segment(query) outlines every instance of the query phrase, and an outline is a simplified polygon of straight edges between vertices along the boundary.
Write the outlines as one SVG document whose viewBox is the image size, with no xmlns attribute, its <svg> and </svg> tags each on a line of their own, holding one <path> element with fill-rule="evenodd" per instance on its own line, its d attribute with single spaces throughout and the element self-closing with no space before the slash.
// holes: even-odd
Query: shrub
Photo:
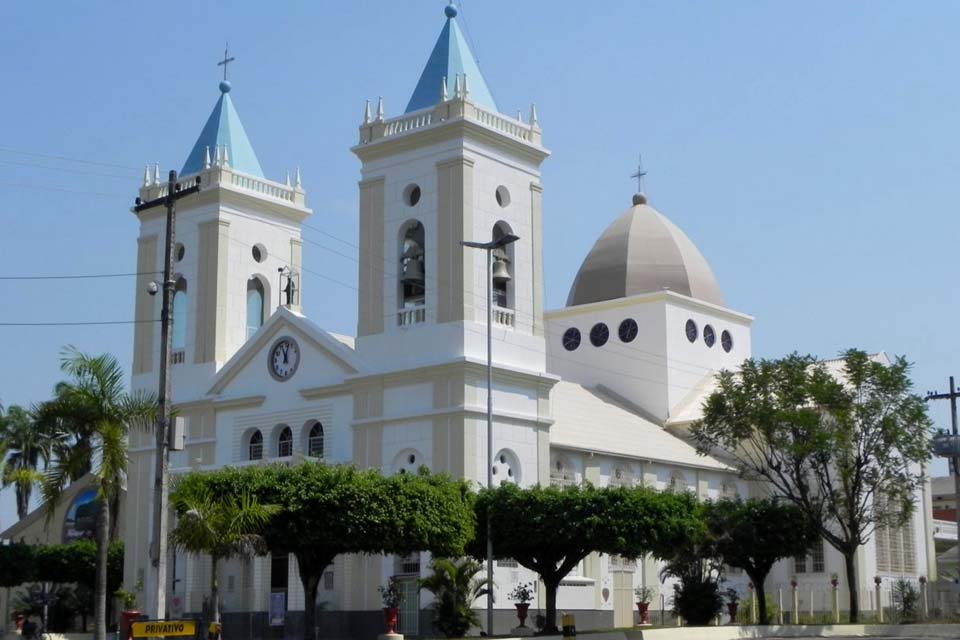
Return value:
<svg viewBox="0 0 960 640">
<path fill-rule="evenodd" d="M 712 580 L 702 580 L 695 576 L 686 576 L 681 578 L 679 583 L 674 585 L 673 612 L 691 625 L 706 625 L 713 621 L 722 609 L 723 601 L 717 582 Z"/>
<path fill-rule="evenodd" d="M 893 586 L 893 598 L 895 610 L 895 616 L 897 621 L 902 624 L 916 622 L 918 618 L 917 604 L 919 597 L 919 593 L 912 583 L 905 579 L 901 578 L 896 580 Z"/>
</svg>

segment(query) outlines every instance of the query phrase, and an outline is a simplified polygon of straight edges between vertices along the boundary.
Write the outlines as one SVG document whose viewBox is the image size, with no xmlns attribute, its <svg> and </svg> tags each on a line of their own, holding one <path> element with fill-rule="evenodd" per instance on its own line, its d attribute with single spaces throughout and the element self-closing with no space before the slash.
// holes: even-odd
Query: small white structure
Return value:
<svg viewBox="0 0 960 640">
<path fill-rule="evenodd" d="M 639 194 L 601 236 L 580 269 L 565 309 L 543 310 L 543 219 L 540 165 L 548 156 L 534 107 L 527 121 L 500 113 L 463 37 L 451 5 L 441 35 L 404 114 L 389 117 L 384 101 L 365 109 L 353 153 L 360 159 L 358 328 L 356 338 L 328 333 L 300 313 L 303 288 L 301 226 L 310 215 L 298 170 L 295 181 L 266 179 L 232 103 L 228 82 L 183 171 L 183 180 L 201 180 L 202 192 L 178 203 L 173 398 L 186 423 L 185 450 L 171 454 L 173 473 L 282 460 L 314 459 L 401 474 L 424 466 L 481 483 L 486 479 L 485 388 L 486 287 L 484 253 L 465 249 L 460 243 L 512 232 L 521 239 L 496 257 L 494 325 L 494 476 L 498 482 L 651 486 L 691 491 L 704 500 L 755 492 L 722 462 L 698 454 L 683 437 L 720 368 L 732 368 L 751 355 L 751 317 L 727 307 L 708 264 L 689 238 Z M 398 630 L 410 637 L 427 633 L 427 600 L 416 584 L 429 558 L 339 557 L 321 582 L 322 630 L 336 636 L 372 636 L 383 629 L 378 586 L 400 575 L 407 593 Z M 292 635 L 305 605 L 294 558 L 283 556 L 224 563 L 221 579 L 225 624 L 257 629 L 279 621 Z M 558 607 L 577 614 L 580 628 L 624 626 L 635 622 L 633 590 L 638 585 L 660 586 L 657 562 L 591 555 L 561 584 Z M 131 437 L 124 585 L 151 584 L 150 546 L 154 455 L 152 435 Z M 874 574 L 915 576 L 933 572 L 927 519 L 920 516 L 879 554 L 870 544 L 860 553 L 864 595 Z M 169 615 L 201 611 L 208 581 L 209 562 L 171 551 Z M 795 575 L 805 584 L 826 590 L 830 572 L 842 573 L 840 557 L 829 548 L 777 568 L 768 585 L 774 590 Z M 142 321 L 136 325 L 133 371 L 134 388 L 156 389 L 160 326 Z M 141 213 L 137 271 L 144 274 L 162 269 L 164 221 L 159 209 Z M 497 633 L 517 624 L 506 592 L 536 577 L 509 560 L 496 568 Z M 160 299 L 147 294 L 148 274 L 137 281 L 136 319 L 158 318 Z M 154 199 L 167 188 L 147 173 L 139 196 Z M 745 590 L 746 577 L 733 575 L 733 584 Z"/>
</svg>

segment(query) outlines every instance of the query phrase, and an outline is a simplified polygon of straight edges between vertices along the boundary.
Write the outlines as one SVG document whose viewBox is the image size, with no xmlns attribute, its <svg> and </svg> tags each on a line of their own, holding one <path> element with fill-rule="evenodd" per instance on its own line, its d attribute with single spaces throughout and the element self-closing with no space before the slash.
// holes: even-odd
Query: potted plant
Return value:
<svg viewBox="0 0 960 640">
<path fill-rule="evenodd" d="M 730 618 L 730 624 L 735 624 L 740 598 L 739 593 L 733 588 L 729 588 L 725 590 L 724 595 L 727 601 L 728 614 Z"/>
<path fill-rule="evenodd" d="M 653 587 L 645 586 L 637 586 L 635 590 L 636 603 L 638 608 L 640 620 L 638 624 L 645 625 L 649 624 L 649 604 L 657 594 Z"/>
<path fill-rule="evenodd" d="M 875 576 L 873 580 L 875 585 L 879 587 L 880 586 L 882 582 L 882 578 L 878 575 L 876 576 Z"/>
<path fill-rule="evenodd" d="M 386 586 L 382 586 L 378 587 L 382 600 L 386 626 L 388 635 L 395 635 L 398 621 L 398 609 L 403 598 L 399 582 L 394 575 L 388 581 Z"/>
<path fill-rule="evenodd" d="M 831 576 L 830 582 L 833 588 L 837 589 L 839 585 L 839 578 L 837 573 L 832 573 Z"/>
<path fill-rule="evenodd" d="M 519 627 L 525 627 L 525 621 L 527 617 L 530 603 L 534 598 L 533 587 L 533 583 L 521 583 L 516 585 L 512 591 L 508 595 L 508 599 L 515 602 L 515 607 L 517 611 L 517 616 L 520 622 Z"/>
<path fill-rule="evenodd" d="M 132 624 L 140 618 L 141 614 L 137 607 L 137 598 L 135 594 L 120 587 L 115 591 L 114 595 L 119 605 L 122 621 L 121 637 L 125 639 L 132 638 Z"/>
<path fill-rule="evenodd" d="M 791 587 L 795 590 L 797 589 L 798 585 L 799 584 L 797 579 L 796 576 L 792 576 L 790 581 Z"/>
</svg>

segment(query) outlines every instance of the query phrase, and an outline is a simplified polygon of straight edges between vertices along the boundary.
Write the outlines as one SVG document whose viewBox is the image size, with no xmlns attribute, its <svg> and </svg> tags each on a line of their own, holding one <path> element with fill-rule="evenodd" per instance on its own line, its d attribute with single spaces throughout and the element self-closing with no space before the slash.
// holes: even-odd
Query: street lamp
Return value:
<svg viewBox="0 0 960 640">
<path fill-rule="evenodd" d="M 487 318 L 487 489 L 493 489 L 493 479 L 492 466 L 493 462 L 492 391 L 492 308 L 493 304 L 492 289 L 492 255 L 494 250 L 503 248 L 517 241 L 520 237 L 510 234 L 505 234 L 488 242 L 477 242 L 461 241 L 462 246 L 486 250 Z M 487 518 L 487 583 L 488 587 L 487 604 L 487 636 L 493 636 L 493 553 L 491 519 L 493 514 L 488 509 Z"/>
</svg>

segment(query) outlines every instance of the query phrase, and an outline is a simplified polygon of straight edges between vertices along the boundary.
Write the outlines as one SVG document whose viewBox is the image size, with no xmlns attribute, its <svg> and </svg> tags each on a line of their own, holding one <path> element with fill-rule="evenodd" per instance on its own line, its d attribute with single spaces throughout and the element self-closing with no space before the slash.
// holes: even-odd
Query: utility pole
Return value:
<svg viewBox="0 0 960 640">
<path fill-rule="evenodd" d="M 156 466 L 154 497 L 153 543 L 151 547 L 151 560 L 156 572 L 156 619 L 166 618 L 166 579 L 168 520 L 168 474 L 172 408 L 171 403 L 171 382 L 169 372 L 172 349 L 173 300 L 176 284 L 173 278 L 173 268 L 175 240 L 175 201 L 200 191 L 200 177 L 197 176 L 195 184 L 189 187 L 177 183 L 177 172 L 171 169 L 168 176 L 167 193 L 144 204 L 138 197 L 133 211 L 138 213 L 151 208 L 162 205 L 166 207 L 166 222 L 161 321 L 161 339 L 158 401 L 159 413 L 156 428 Z"/>
<path fill-rule="evenodd" d="M 960 456 L 956 455 L 959 443 L 958 423 L 957 400 L 960 396 L 960 392 L 956 390 L 954 376 L 949 376 L 949 393 L 927 393 L 926 400 L 949 400 L 951 407 L 951 425 L 953 440 L 953 448 L 951 460 L 953 468 L 955 494 L 954 495 L 955 516 L 957 525 L 958 537 L 956 550 L 960 555 Z"/>
</svg>

